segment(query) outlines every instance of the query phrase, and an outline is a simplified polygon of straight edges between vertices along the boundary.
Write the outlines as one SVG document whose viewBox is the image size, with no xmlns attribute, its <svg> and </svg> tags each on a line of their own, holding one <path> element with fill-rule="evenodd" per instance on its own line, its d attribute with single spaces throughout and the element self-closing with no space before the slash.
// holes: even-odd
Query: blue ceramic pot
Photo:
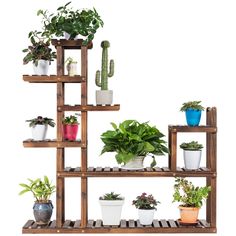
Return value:
<svg viewBox="0 0 236 236">
<path fill-rule="evenodd" d="M 186 119 L 188 126 L 198 126 L 200 122 L 201 116 L 201 110 L 188 109 L 185 111 L 186 117 Z"/>
<path fill-rule="evenodd" d="M 36 222 L 39 225 L 43 225 L 48 224 L 51 218 L 53 210 L 53 206 L 51 201 L 46 202 L 48 203 L 43 203 L 35 202 L 34 206 L 33 207 L 33 211 Z"/>
</svg>

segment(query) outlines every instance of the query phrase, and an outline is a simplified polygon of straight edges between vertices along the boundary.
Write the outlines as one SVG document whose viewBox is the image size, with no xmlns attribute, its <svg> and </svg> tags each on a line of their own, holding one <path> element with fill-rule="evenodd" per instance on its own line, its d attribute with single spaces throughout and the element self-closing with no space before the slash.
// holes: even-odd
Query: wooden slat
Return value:
<svg viewBox="0 0 236 236">
<path fill-rule="evenodd" d="M 81 222 L 80 220 L 76 220 L 74 226 L 74 228 L 80 228 Z"/>
<path fill-rule="evenodd" d="M 41 76 L 37 75 L 23 75 L 23 80 L 27 82 L 34 83 L 56 83 L 60 82 L 67 83 L 80 83 L 85 82 L 85 78 L 79 75 L 74 76 L 60 75 L 62 76 L 52 75 L 48 76 L 44 75 Z"/>
<path fill-rule="evenodd" d="M 116 111 L 120 110 L 120 106 L 119 104 L 116 104 L 112 105 L 101 106 L 95 105 L 78 105 L 72 106 L 70 105 L 58 106 L 58 111 Z M 85 84 L 84 82 L 83 84 Z"/>
<path fill-rule="evenodd" d="M 127 227 L 126 222 L 126 220 L 122 219 L 120 223 L 120 227 L 122 228 L 126 228 Z"/>
<path fill-rule="evenodd" d="M 94 220 L 90 220 L 92 219 L 88 220 L 87 227 L 89 228 L 93 228 L 94 222 Z"/>
<path fill-rule="evenodd" d="M 163 171 L 168 172 L 171 170 L 167 167 L 163 167 L 163 169 L 162 167 Z"/>
<path fill-rule="evenodd" d="M 210 169 L 206 167 L 201 167 L 200 169 L 203 171 L 210 171 Z"/>
<path fill-rule="evenodd" d="M 104 170 L 104 172 L 110 172 L 111 168 L 109 167 L 105 167 Z"/>
<path fill-rule="evenodd" d="M 83 39 L 71 40 L 61 39 L 57 40 L 59 39 L 52 39 L 51 41 L 52 45 L 54 45 L 56 47 L 60 46 L 64 48 L 62 49 L 80 49 L 84 47 L 82 47 Z M 87 46 L 88 49 L 92 49 L 93 45 L 92 42 L 89 42 L 89 44 Z"/>
<path fill-rule="evenodd" d="M 28 220 L 23 227 L 24 230 L 24 228 L 28 228 L 35 222 L 33 220 Z"/>
<path fill-rule="evenodd" d="M 102 226 L 102 220 L 98 219 L 100 220 L 96 220 L 95 227 L 96 228 L 101 228 Z"/>
<path fill-rule="evenodd" d="M 53 220 L 49 226 L 49 228 L 53 229 L 54 228 L 56 227 L 56 220 Z"/>
<path fill-rule="evenodd" d="M 70 228 L 71 226 L 71 220 L 66 220 L 63 225 L 63 228 Z"/>
<path fill-rule="evenodd" d="M 137 220 L 137 228 L 142 228 L 144 226 L 139 222 L 141 221 Z"/>
<path fill-rule="evenodd" d="M 93 172 L 94 171 L 94 167 L 88 167 L 88 171 Z"/>
<path fill-rule="evenodd" d="M 160 222 L 162 227 L 164 228 L 168 228 L 169 227 L 167 221 L 163 219 L 161 219 Z"/>
<path fill-rule="evenodd" d="M 102 167 L 96 167 L 96 172 L 101 172 L 102 171 Z"/>
<path fill-rule="evenodd" d="M 81 167 L 76 167 L 74 170 L 74 172 L 81 172 Z"/>
<path fill-rule="evenodd" d="M 210 224 L 205 220 L 199 220 L 200 224 L 207 228 L 211 227 L 210 226 Z"/>
<path fill-rule="evenodd" d="M 64 171 L 68 172 L 72 170 L 72 168 L 70 167 L 66 167 Z"/>
<path fill-rule="evenodd" d="M 134 228 L 135 226 L 135 221 L 131 219 L 131 220 L 128 221 L 128 227 L 130 228 Z"/>
<path fill-rule="evenodd" d="M 183 168 L 177 167 L 176 171 L 183 172 Z"/>
<path fill-rule="evenodd" d="M 153 220 L 153 225 L 155 228 L 159 228 L 160 226 L 159 221 L 156 219 Z"/>
<path fill-rule="evenodd" d="M 217 128 L 213 125 L 208 125 L 204 126 L 197 126 L 193 127 L 189 126 L 169 126 L 169 128 L 171 131 L 172 132 L 202 132 L 211 133 L 215 133 L 217 132 Z"/>
<path fill-rule="evenodd" d="M 39 225 L 35 222 L 34 221 L 33 225 L 29 226 L 33 229 L 36 229 L 38 227 L 42 227 Z M 45 225 L 44 226 L 45 228 Z"/>
<path fill-rule="evenodd" d="M 177 226 L 174 220 L 170 220 L 170 218 L 168 221 L 171 228 L 176 228 Z"/>
<path fill-rule="evenodd" d="M 42 148 L 40 147 L 49 148 L 55 148 L 74 147 L 83 147 L 82 143 L 79 141 L 72 142 L 70 141 L 33 141 L 25 140 L 27 141 L 23 141 L 23 146 L 27 148 Z"/>
<path fill-rule="evenodd" d="M 155 171 L 160 172 L 163 170 L 159 167 L 154 167 Z"/>
<path fill-rule="evenodd" d="M 146 169 L 148 172 L 152 172 L 153 170 L 154 169 L 150 167 L 146 167 Z"/>
<path fill-rule="evenodd" d="M 113 172 L 119 172 L 119 167 L 113 167 Z"/>
</svg>

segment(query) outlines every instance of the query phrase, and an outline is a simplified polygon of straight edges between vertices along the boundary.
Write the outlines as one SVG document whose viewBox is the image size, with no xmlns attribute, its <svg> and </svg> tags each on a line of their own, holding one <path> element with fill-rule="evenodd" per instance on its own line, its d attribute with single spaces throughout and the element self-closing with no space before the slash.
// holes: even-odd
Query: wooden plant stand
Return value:
<svg viewBox="0 0 236 236">
<path fill-rule="evenodd" d="M 87 104 L 87 83 L 88 79 L 87 74 L 87 51 L 92 48 L 92 43 L 87 46 L 82 46 L 82 40 L 52 40 L 52 44 L 56 47 L 57 53 L 57 75 L 43 76 L 34 76 L 24 75 L 22 80 L 32 83 L 55 83 L 57 86 L 57 140 L 34 141 L 30 139 L 24 141 L 23 144 L 25 148 L 44 148 L 48 147 L 57 149 L 56 168 L 56 189 L 57 193 L 56 204 L 56 220 L 51 221 L 47 226 L 38 226 L 34 220 L 28 220 L 23 227 L 22 233 L 86 233 L 216 233 L 216 134 L 217 130 L 216 125 L 216 108 L 207 108 L 207 126 L 194 127 L 180 126 L 169 126 L 169 146 L 171 153 L 169 156 L 169 167 L 155 168 L 148 167 L 142 170 L 136 171 L 132 171 L 122 170 L 118 167 L 87 167 L 87 115 L 88 111 L 119 111 L 120 105 L 104 106 L 96 106 Z M 206 184 L 210 185 L 212 189 L 210 196 L 207 202 L 206 219 L 200 220 L 196 226 L 183 226 L 175 219 L 155 219 L 151 225 L 147 226 L 141 225 L 138 220 L 121 220 L 120 226 L 103 226 L 102 221 L 88 219 L 88 178 L 94 177 L 176 177 L 178 176 L 187 177 L 206 177 Z M 206 167 L 202 167 L 197 171 L 188 171 L 183 168 L 176 167 L 177 132 L 205 132 L 207 143 L 207 160 Z M 65 220 L 65 178 L 76 177 L 81 178 L 81 219 L 77 220 Z M 75 142 L 64 141 L 62 137 L 62 122 L 65 111 L 81 111 L 81 141 L 73 141 Z M 68 49 L 81 49 L 81 75 L 72 77 L 64 75 L 64 52 Z M 65 83 L 81 83 L 81 104 L 73 106 L 64 104 Z M 65 167 L 65 147 L 77 147 L 81 148 L 81 166 L 75 168 Z"/>
</svg>

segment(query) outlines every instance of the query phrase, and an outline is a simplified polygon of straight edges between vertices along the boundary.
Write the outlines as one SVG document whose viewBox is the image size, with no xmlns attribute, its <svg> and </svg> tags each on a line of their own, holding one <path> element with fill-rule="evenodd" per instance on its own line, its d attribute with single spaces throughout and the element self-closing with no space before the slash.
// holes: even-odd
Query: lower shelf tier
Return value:
<svg viewBox="0 0 236 236">
<path fill-rule="evenodd" d="M 108 167 L 89 167 L 86 172 L 82 172 L 80 167 L 75 168 L 67 167 L 62 171 L 57 173 L 58 177 L 153 177 L 157 176 L 164 177 L 175 177 L 179 176 L 186 177 L 190 176 L 195 177 L 215 177 L 216 173 L 205 167 L 202 167 L 197 170 L 187 170 L 184 168 L 177 168 L 176 171 L 172 171 L 167 167 L 161 167 L 163 168 L 158 167 L 150 168 L 152 167 L 147 167 L 143 169 L 139 170 L 125 170 L 118 167 L 112 167 L 114 168 Z"/>
<path fill-rule="evenodd" d="M 176 220 L 154 220 L 152 225 L 144 226 L 140 224 L 139 220 L 121 220 L 120 225 L 116 226 L 104 226 L 101 220 L 89 220 L 86 227 L 84 228 L 81 227 L 80 220 L 72 221 L 67 219 L 61 227 L 56 227 L 56 221 L 51 221 L 48 225 L 44 226 L 39 226 L 32 220 L 30 220 L 23 226 L 22 233 L 83 233 L 216 233 L 216 228 L 211 226 L 206 220 L 199 220 L 195 226 L 183 226 Z"/>
</svg>

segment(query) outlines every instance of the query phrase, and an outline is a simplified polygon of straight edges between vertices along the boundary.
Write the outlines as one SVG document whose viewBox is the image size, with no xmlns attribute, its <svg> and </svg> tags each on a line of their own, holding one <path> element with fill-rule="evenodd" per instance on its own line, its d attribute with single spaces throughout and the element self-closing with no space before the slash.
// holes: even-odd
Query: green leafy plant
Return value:
<svg viewBox="0 0 236 236">
<path fill-rule="evenodd" d="M 29 127 L 33 127 L 37 125 L 51 125 L 49 126 L 54 127 L 55 125 L 55 123 L 53 119 L 45 117 L 39 116 L 37 118 L 29 119 L 31 120 L 26 120 L 26 122 L 30 122 L 29 125 Z"/>
<path fill-rule="evenodd" d="M 192 141 L 188 143 L 183 143 L 180 145 L 180 149 L 181 148 L 185 150 L 191 150 L 189 151 L 194 150 L 201 150 L 203 147 L 203 145 L 198 143 L 197 141 Z"/>
<path fill-rule="evenodd" d="M 117 194 L 113 192 L 109 193 L 107 193 L 103 195 L 103 196 L 98 199 L 102 200 L 123 200 L 123 197 L 120 196 L 120 194 Z"/>
<path fill-rule="evenodd" d="M 32 193 L 37 202 L 48 202 L 51 196 L 55 191 L 56 187 L 49 180 L 47 176 L 44 176 L 43 180 L 39 178 L 35 179 L 36 180 L 28 179 L 29 183 L 30 184 L 20 183 L 19 185 L 24 189 L 18 194 L 21 195 L 25 193 L 30 192 Z"/>
<path fill-rule="evenodd" d="M 75 115 L 66 116 L 63 120 L 63 124 L 70 125 L 74 125 L 79 123 L 78 120 L 78 118 L 79 114 L 75 113 Z"/>
<path fill-rule="evenodd" d="M 182 202 L 183 205 L 181 206 L 188 207 L 195 207 L 200 208 L 203 204 L 203 200 L 207 199 L 208 195 L 208 194 L 211 190 L 211 188 L 210 186 L 200 187 L 196 187 L 189 181 L 183 178 L 175 178 L 175 182 L 174 189 L 175 191 L 173 195 L 173 202 Z"/>
<path fill-rule="evenodd" d="M 154 126 L 149 126 L 148 122 L 142 123 L 137 122 L 139 121 L 133 120 L 126 120 L 118 125 L 112 123 L 111 124 L 114 130 L 109 130 L 105 132 L 101 135 L 101 139 L 105 145 L 104 146 L 101 153 L 102 154 L 106 152 L 116 152 L 116 159 L 119 164 L 123 163 L 125 164 L 129 161 L 137 156 L 145 156 L 148 154 L 159 155 L 163 155 L 168 152 L 168 148 L 166 146 L 166 142 L 161 138 L 165 136 Z M 152 166 L 156 165 L 155 156 L 153 156 L 153 163 L 150 165 Z"/>
<path fill-rule="evenodd" d="M 183 103 L 181 108 L 180 111 L 186 111 L 188 109 L 198 110 L 203 111 L 205 109 L 201 104 L 200 105 L 201 101 L 188 101 L 190 102 Z"/>
<path fill-rule="evenodd" d="M 64 32 L 68 33 L 70 35 L 70 39 L 74 39 L 77 35 L 81 35 L 87 38 L 83 42 L 84 45 L 87 45 L 91 41 L 92 41 L 96 32 L 99 27 L 103 27 L 103 22 L 100 17 L 95 8 L 91 9 L 83 9 L 79 10 L 79 9 L 75 10 L 70 6 L 71 2 L 67 2 L 64 6 L 60 6 L 55 13 L 49 13 L 46 9 L 46 11 L 42 10 L 38 10 L 37 15 L 42 17 L 43 27 L 44 31 L 43 35 L 50 37 L 53 35 L 58 36 L 63 36 Z"/>
<path fill-rule="evenodd" d="M 50 39 L 48 38 L 44 38 L 40 37 L 42 33 L 43 32 L 32 31 L 28 34 L 28 38 L 30 39 L 32 45 L 28 46 L 28 48 L 24 49 L 23 50 L 24 53 L 27 53 L 25 57 L 23 59 L 23 64 L 26 64 L 30 62 L 31 60 L 37 67 L 39 59 L 40 60 L 46 60 L 50 62 L 57 57 L 56 56 L 56 52 L 53 52 L 51 48 L 49 47 L 50 45 Z"/>
<path fill-rule="evenodd" d="M 136 197 L 136 199 L 132 201 L 132 205 L 133 205 L 138 209 L 156 209 L 155 205 L 156 207 L 160 202 L 155 200 L 152 194 L 148 195 L 146 194 L 148 193 L 142 193 L 141 195 Z"/>
<path fill-rule="evenodd" d="M 77 61 L 75 61 L 72 57 L 68 57 L 65 62 L 66 65 L 69 65 L 73 63 L 77 63 Z"/>
<path fill-rule="evenodd" d="M 96 75 L 95 82 L 98 87 L 101 87 L 101 90 L 108 90 L 108 77 L 112 77 L 114 74 L 114 60 L 110 60 L 110 64 L 109 71 L 108 70 L 108 49 L 110 46 L 110 45 L 109 41 L 102 41 L 101 45 L 102 49 L 102 68 L 100 72 L 99 69 L 96 73 Z"/>
</svg>

